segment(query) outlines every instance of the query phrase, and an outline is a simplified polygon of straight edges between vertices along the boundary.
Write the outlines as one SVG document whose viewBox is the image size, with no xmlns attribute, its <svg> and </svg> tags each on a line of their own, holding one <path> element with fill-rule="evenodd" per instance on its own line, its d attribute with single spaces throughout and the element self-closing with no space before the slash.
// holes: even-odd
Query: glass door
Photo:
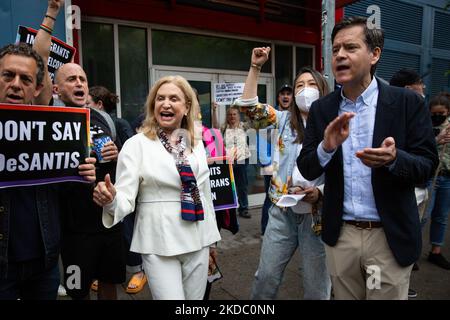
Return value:
<svg viewBox="0 0 450 320">
<path fill-rule="evenodd" d="M 162 77 L 170 75 L 179 75 L 183 77 L 188 80 L 192 87 L 196 89 L 198 94 L 201 111 L 202 119 L 203 124 L 208 127 L 211 127 L 212 122 L 211 115 L 211 103 L 213 98 L 212 93 L 213 83 L 217 82 L 217 74 L 201 73 L 183 72 L 172 70 L 155 70 L 155 82 Z"/>
<path fill-rule="evenodd" d="M 165 69 L 155 69 L 152 78 L 154 83 L 160 78 L 169 75 L 178 75 L 182 76 L 188 80 L 192 87 L 196 89 L 199 95 L 199 100 L 202 116 L 202 121 L 205 126 L 210 127 L 212 122 L 211 115 L 211 106 L 213 98 L 213 92 L 214 84 L 228 82 L 241 83 L 245 82 L 246 76 L 225 74 L 180 71 L 170 68 Z M 249 185 L 249 206 L 257 206 L 263 204 L 265 195 L 264 190 L 264 182 L 263 178 L 260 174 L 260 168 L 258 164 L 253 164 L 248 166 L 247 170 Z M 266 77 L 262 76 L 259 81 L 258 88 L 258 97 L 261 102 L 266 102 L 273 103 L 273 82 L 271 77 Z M 218 122 L 221 126 L 226 120 L 226 110 L 230 107 L 224 105 L 218 107 Z"/>
<path fill-rule="evenodd" d="M 247 166 L 249 201 L 249 206 L 256 205 L 262 205 L 265 197 L 264 186 L 264 177 L 260 173 L 261 169 L 259 164 L 251 164 Z M 260 76 L 258 83 L 257 95 L 260 102 L 273 105 L 273 82 L 271 77 L 264 76 Z M 236 83 L 245 82 L 246 76 L 224 74 L 220 74 L 219 77 L 219 83 L 230 82 Z M 219 114 L 223 116 L 222 123 L 226 120 L 226 110 L 225 110 Z M 257 152 L 257 146 L 250 146 L 251 152 Z M 224 108 L 227 109 L 229 105 Z M 256 139 L 250 139 L 251 141 Z"/>
</svg>

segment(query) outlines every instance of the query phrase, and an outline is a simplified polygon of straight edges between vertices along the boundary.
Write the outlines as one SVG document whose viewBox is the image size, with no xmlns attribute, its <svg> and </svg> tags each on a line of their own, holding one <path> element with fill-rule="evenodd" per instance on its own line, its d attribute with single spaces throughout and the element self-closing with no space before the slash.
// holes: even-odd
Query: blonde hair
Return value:
<svg viewBox="0 0 450 320">
<path fill-rule="evenodd" d="M 177 75 L 175 76 L 167 76 L 160 79 L 154 84 L 149 93 L 144 107 L 146 115 L 140 130 L 142 132 L 148 137 L 154 141 L 157 137 L 158 124 L 154 113 L 155 111 L 155 102 L 158 91 L 162 85 L 170 83 L 175 85 L 183 92 L 188 112 L 187 116 L 182 119 L 181 128 L 186 130 L 189 134 L 191 145 L 193 148 L 198 142 L 198 135 L 195 134 L 196 125 L 195 124 L 200 109 L 199 104 L 194 91 L 186 79 Z"/>
</svg>

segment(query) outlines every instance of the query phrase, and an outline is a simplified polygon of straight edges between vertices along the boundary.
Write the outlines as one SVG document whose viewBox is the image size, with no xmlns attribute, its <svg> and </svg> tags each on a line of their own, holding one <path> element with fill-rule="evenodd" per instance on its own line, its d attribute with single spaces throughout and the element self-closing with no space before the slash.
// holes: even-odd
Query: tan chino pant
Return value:
<svg viewBox="0 0 450 320">
<path fill-rule="evenodd" d="M 408 293 L 410 274 L 413 266 L 402 267 L 397 263 L 387 242 L 383 228 L 363 229 L 344 223 L 341 229 L 341 234 L 336 245 L 333 247 L 325 245 L 327 266 L 331 277 L 335 299 L 360 300 L 395 300 L 400 299 L 405 301 L 408 297 Z"/>
</svg>

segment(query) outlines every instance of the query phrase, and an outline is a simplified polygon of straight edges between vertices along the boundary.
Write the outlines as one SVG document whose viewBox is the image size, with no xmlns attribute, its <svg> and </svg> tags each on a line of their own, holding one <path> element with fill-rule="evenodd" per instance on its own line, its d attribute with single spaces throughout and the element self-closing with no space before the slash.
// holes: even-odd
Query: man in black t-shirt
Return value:
<svg viewBox="0 0 450 320">
<path fill-rule="evenodd" d="M 125 252 L 122 237 L 122 224 L 109 229 L 104 227 L 102 221 L 102 209 L 93 202 L 92 189 L 71 183 L 65 190 L 62 203 L 64 205 L 62 259 L 65 272 L 65 283 L 68 294 L 75 299 L 88 299 L 91 284 L 94 279 L 98 279 L 98 299 L 117 299 L 116 285 L 125 281 Z M 117 141 L 112 133 L 114 129 L 109 126 L 108 114 L 90 108 L 91 117 L 90 118 L 91 144 L 96 152 L 92 155 L 97 158 L 96 171 L 98 181 L 102 181 L 108 172 L 114 180 L 115 170 L 118 153 Z M 70 63 L 61 67 L 56 74 L 54 87 L 59 99 L 67 106 L 74 107 L 85 107 L 88 95 L 88 85 L 85 72 L 78 64 Z M 71 283 L 72 278 L 68 268 L 74 265 L 78 266 L 81 273 L 80 286 L 76 287 L 75 282 Z M 95 148 L 96 139 L 104 139 L 106 136 L 109 141 L 101 148 Z"/>
</svg>

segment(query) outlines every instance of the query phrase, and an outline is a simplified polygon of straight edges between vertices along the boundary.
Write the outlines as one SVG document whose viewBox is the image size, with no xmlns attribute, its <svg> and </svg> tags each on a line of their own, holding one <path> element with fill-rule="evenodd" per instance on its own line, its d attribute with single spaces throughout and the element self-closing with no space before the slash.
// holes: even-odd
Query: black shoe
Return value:
<svg viewBox="0 0 450 320">
<path fill-rule="evenodd" d="M 428 261 L 444 269 L 449 270 L 450 270 L 450 263 L 441 253 L 435 254 L 430 252 L 428 257 Z"/>
<path fill-rule="evenodd" d="M 417 296 L 417 292 L 415 290 L 409 289 L 408 290 L 408 298 L 416 298 Z"/>
<path fill-rule="evenodd" d="M 417 263 L 414 263 L 412 270 L 414 271 L 418 271 L 419 269 L 419 267 Z"/>
<path fill-rule="evenodd" d="M 251 218 L 251 215 L 247 212 L 249 211 L 242 211 L 244 212 L 240 212 L 239 215 L 240 217 L 247 218 L 247 219 Z"/>
</svg>

